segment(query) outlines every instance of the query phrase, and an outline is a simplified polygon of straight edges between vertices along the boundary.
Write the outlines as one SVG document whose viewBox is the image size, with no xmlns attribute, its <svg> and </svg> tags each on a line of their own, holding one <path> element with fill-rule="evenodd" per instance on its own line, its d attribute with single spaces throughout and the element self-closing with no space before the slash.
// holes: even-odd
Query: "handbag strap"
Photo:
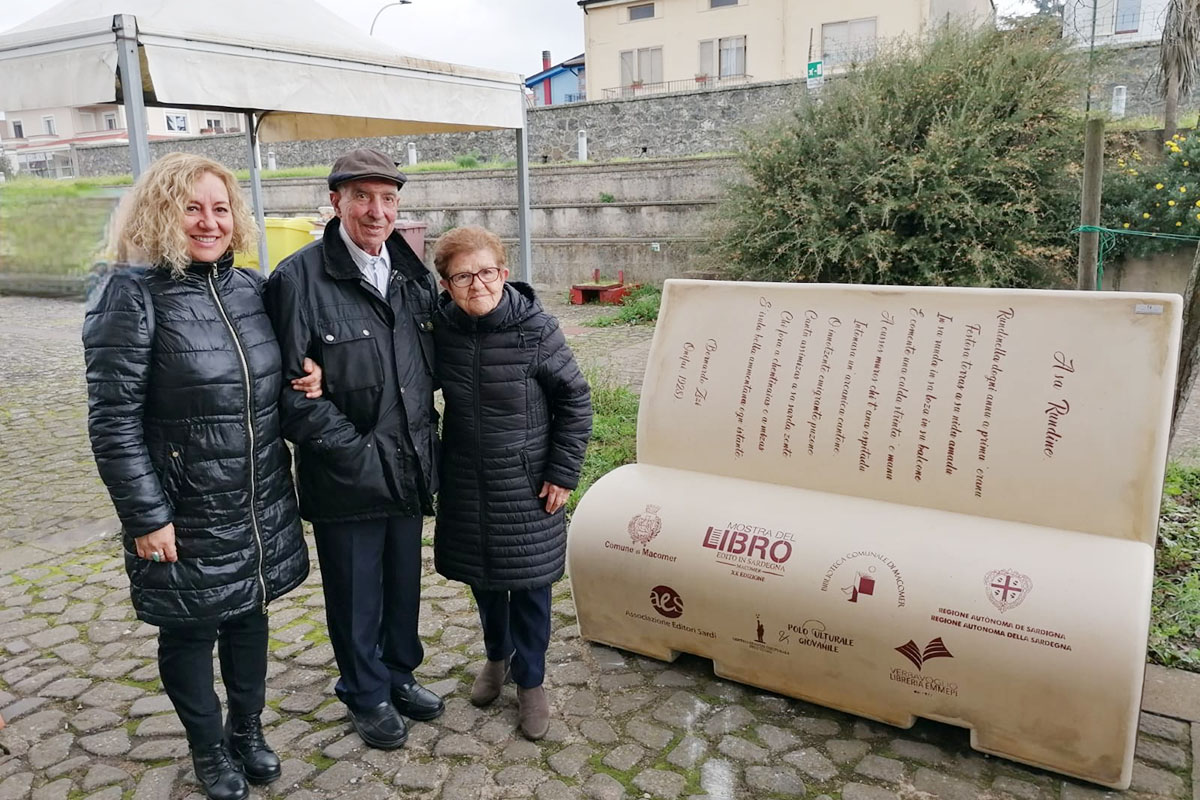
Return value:
<svg viewBox="0 0 1200 800">
<path fill-rule="evenodd" d="M 142 292 L 143 297 L 146 310 L 147 328 L 149 341 L 153 347 L 155 332 L 155 312 L 152 294 L 148 286 L 147 279 L 148 268 L 138 267 L 131 271 L 135 271 L 136 281 Z"/>
</svg>

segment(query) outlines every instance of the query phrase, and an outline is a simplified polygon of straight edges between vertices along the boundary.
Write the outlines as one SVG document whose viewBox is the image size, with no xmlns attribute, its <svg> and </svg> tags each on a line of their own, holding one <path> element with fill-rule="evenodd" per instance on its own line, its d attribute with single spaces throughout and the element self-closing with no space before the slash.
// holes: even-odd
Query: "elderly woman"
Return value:
<svg viewBox="0 0 1200 800">
<path fill-rule="evenodd" d="M 158 660 L 161 681 L 185 728 L 196 773 L 206 795 L 214 800 L 238 800 L 249 795 L 247 782 L 266 783 L 280 776 L 280 761 L 264 740 L 260 717 L 265 701 L 269 602 L 303 582 L 309 569 L 291 475 L 289 454 L 280 435 L 278 401 L 282 387 L 280 351 L 261 300 L 262 278 L 255 272 L 233 268 L 233 252 L 251 249 L 256 237 L 253 220 L 229 169 L 202 157 L 177 153 L 160 158 L 135 184 L 114 234 L 118 257 L 136 252 L 152 267 L 115 270 L 85 317 L 83 332 L 89 400 L 89 428 L 95 460 L 122 523 L 125 561 L 136 617 L 159 627 Z M 213 684 L 212 651 L 216 642 L 230 713 L 226 725 Z M 319 396 L 319 369 L 291 386 L 312 396 Z"/>
<path fill-rule="evenodd" d="M 474 683 L 470 700 L 478 706 L 494 701 L 510 673 L 517 686 L 520 730 L 531 741 L 544 737 L 549 725 L 549 704 L 542 685 L 550 633 L 551 584 L 563 575 L 566 544 L 564 504 L 578 481 L 591 428 L 590 390 L 555 318 L 543 310 L 530 285 L 509 282 L 504 249 L 498 236 L 480 227 L 464 227 L 448 232 L 438 240 L 434 261 L 444 289 L 435 326 L 436 362 L 445 400 L 441 478 L 435 538 L 435 567 L 442 576 L 470 584 L 480 610 L 487 660 Z"/>
</svg>

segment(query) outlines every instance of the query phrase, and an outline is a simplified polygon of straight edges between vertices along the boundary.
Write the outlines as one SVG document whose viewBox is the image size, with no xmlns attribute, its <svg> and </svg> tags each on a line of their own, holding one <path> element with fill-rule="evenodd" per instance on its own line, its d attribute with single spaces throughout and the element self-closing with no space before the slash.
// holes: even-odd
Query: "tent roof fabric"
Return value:
<svg viewBox="0 0 1200 800">
<path fill-rule="evenodd" d="M 113 16 L 123 13 L 136 17 L 142 59 L 144 96 L 147 104 L 265 112 L 259 134 L 265 142 L 287 138 L 332 138 L 523 127 L 523 83 L 518 75 L 412 57 L 399 52 L 360 31 L 313 0 L 291 0 L 286 4 L 218 0 L 187 4 L 163 0 L 67 0 L 0 36 L 0 70 L 8 79 L 0 83 L 0 108 L 11 110 L 119 101 Z"/>
</svg>

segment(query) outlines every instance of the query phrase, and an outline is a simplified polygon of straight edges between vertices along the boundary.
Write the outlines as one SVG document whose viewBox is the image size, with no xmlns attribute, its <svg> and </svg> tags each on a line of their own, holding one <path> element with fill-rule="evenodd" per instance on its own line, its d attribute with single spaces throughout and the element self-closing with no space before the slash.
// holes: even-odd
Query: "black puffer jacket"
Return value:
<svg viewBox="0 0 1200 800">
<path fill-rule="evenodd" d="M 259 608 L 301 583 L 308 574 L 308 551 L 302 536 L 288 454 L 280 432 L 278 405 L 282 383 L 279 349 L 261 300 L 261 277 L 232 266 L 232 256 L 216 264 L 193 264 L 182 281 L 159 269 L 116 271 L 84 320 L 83 333 L 89 397 L 89 430 L 96 462 L 123 525 L 125 560 L 137 617 L 158 626 L 231 619 Z M 179 561 L 157 564 L 138 557 L 132 540 L 174 522 Z"/>
<path fill-rule="evenodd" d="M 438 369 L 445 401 L 441 479 L 435 540 L 435 567 L 440 574 L 484 590 L 523 590 L 548 585 L 563 575 L 566 544 L 565 511 L 546 514 L 544 498 L 537 497 L 544 481 L 567 488 L 577 486 L 592 422 L 590 392 L 556 319 L 544 311 L 528 284 L 508 283 L 496 309 L 476 319 L 462 312 L 445 293 L 439 298 L 439 316 L 434 327 Z"/>
<path fill-rule="evenodd" d="M 264 302 L 275 326 L 287 378 L 300 377 L 303 357 L 310 357 L 324 368 L 324 396 L 311 400 L 298 393 L 284 395 L 282 409 L 285 436 L 295 444 L 301 513 L 310 521 L 348 521 L 432 513 L 432 496 L 436 492 L 437 416 L 433 400 L 434 385 L 432 320 L 436 301 L 436 280 L 398 232 L 385 240 L 393 267 L 386 301 L 365 282 L 339 232 L 339 218 L 327 224 L 322 240 L 306 246 L 280 263 L 268 282 Z"/>
</svg>

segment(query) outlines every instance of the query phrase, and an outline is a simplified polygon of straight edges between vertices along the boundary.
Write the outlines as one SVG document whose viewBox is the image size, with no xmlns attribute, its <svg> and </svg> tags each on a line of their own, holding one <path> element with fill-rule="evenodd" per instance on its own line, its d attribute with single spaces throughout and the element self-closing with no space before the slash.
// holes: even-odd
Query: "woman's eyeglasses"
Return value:
<svg viewBox="0 0 1200 800">
<path fill-rule="evenodd" d="M 496 267 L 488 267 L 475 272 L 462 272 L 454 274 L 447 279 L 450 284 L 458 288 L 466 288 L 471 286 L 477 277 L 483 284 L 489 284 L 495 281 L 500 274 L 500 268 Z"/>
</svg>

